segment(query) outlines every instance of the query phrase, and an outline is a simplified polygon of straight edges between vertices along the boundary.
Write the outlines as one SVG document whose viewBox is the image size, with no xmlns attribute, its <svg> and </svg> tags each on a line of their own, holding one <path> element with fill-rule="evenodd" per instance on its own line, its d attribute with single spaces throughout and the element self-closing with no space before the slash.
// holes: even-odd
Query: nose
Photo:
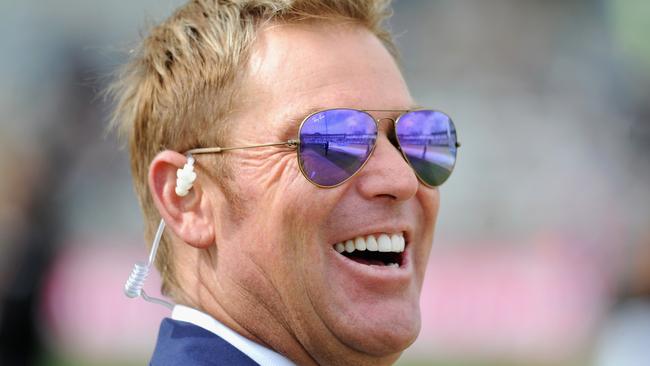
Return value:
<svg viewBox="0 0 650 366">
<path fill-rule="evenodd" d="M 357 189 L 364 198 L 369 199 L 380 197 L 385 197 L 397 201 L 404 201 L 413 197 L 419 188 L 419 182 L 413 170 L 403 157 L 400 152 L 390 141 L 385 133 L 380 133 L 377 137 L 376 147 L 372 155 L 363 168 L 358 174 L 356 182 Z"/>
</svg>

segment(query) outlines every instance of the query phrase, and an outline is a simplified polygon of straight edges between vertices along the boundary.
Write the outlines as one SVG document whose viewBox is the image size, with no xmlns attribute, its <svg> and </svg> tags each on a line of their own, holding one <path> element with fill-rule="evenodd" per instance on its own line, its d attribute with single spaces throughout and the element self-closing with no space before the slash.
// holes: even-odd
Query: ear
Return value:
<svg viewBox="0 0 650 366">
<path fill-rule="evenodd" d="M 184 166 L 187 161 L 187 157 L 175 151 L 166 150 L 156 155 L 149 168 L 148 183 L 155 204 L 165 223 L 182 241 L 196 248 L 206 248 L 215 243 L 213 212 L 213 208 L 206 194 L 201 188 L 201 179 L 198 175 L 188 194 L 181 198 L 176 192 L 176 172 Z"/>
</svg>

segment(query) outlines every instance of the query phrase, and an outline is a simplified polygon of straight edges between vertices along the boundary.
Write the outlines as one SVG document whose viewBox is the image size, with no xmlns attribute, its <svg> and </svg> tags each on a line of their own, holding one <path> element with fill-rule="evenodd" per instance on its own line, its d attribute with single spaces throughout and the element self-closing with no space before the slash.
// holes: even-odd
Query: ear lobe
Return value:
<svg viewBox="0 0 650 366">
<path fill-rule="evenodd" d="M 183 168 L 187 161 L 186 156 L 174 151 L 166 150 L 156 155 L 149 167 L 149 186 L 155 205 L 169 229 L 185 243 L 198 248 L 207 248 L 214 243 L 214 226 L 212 206 L 207 196 L 200 186 L 201 178 L 197 178 L 188 194 L 182 197 L 176 193 L 177 183 L 177 170 Z"/>
</svg>

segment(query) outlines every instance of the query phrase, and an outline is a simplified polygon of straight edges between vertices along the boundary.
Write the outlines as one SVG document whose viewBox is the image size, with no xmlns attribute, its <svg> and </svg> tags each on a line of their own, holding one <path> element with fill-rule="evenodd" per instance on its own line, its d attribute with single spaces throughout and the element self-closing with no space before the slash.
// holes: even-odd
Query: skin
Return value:
<svg viewBox="0 0 650 366">
<path fill-rule="evenodd" d="M 220 157 L 230 159 L 236 168 L 232 183 L 241 199 L 238 218 L 223 191 L 200 170 L 200 156 L 197 165 L 198 178 L 188 196 L 182 198 L 174 195 L 175 173 L 185 162 L 184 156 L 172 151 L 161 152 L 152 163 L 149 179 L 156 204 L 174 236 L 174 258 L 182 289 L 182 302 L 208 313 L 244 336 L 284 354 L 298 364 L 359 365 L 392 364 L 415 339 L 420 329 L 419 295 L 432 242 L 439 201 L 439 191 L 422 185 L 387 135 L 393 124 L 382 119 L 376 150 L 365 167 L 347 183 L 332 189 L 318 188 L 307 181 L 299 171 L 295 149 L 272 147 L 232 151 Z M 414 104 L 404 80 L 393 59 L 377 38 L 364 28 L 353 24 L 311 22 L 291 25 L 272 25 L 259 32 L 242 84 L 243 99 L 232 120 L 236 122 L 231 147 L 281 141 L 296 137 L 300 121 L 312 108 L 407 109 Z M 332 248 L 335 243 L 358 236 L 385 233 L 406 232 L 405 265 L 397 269 L 362 265 L 344 258 Z M 395 118 L 398 114 L 381 112 L 375 118 Z"/>
</svg>

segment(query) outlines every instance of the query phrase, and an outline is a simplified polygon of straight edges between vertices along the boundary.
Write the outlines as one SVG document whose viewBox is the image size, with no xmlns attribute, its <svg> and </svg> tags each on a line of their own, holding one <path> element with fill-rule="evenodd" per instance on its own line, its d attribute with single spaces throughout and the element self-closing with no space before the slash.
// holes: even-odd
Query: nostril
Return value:
<svg viewBox="0 0 650 366">
<path fill-rule="evenodd" d="M 388 199 L 392 201 L 397 199 L 397 196 L 390 194 L 381 194 L 376 196 L 377 197 L 382 197 Z"/>
</svg>

